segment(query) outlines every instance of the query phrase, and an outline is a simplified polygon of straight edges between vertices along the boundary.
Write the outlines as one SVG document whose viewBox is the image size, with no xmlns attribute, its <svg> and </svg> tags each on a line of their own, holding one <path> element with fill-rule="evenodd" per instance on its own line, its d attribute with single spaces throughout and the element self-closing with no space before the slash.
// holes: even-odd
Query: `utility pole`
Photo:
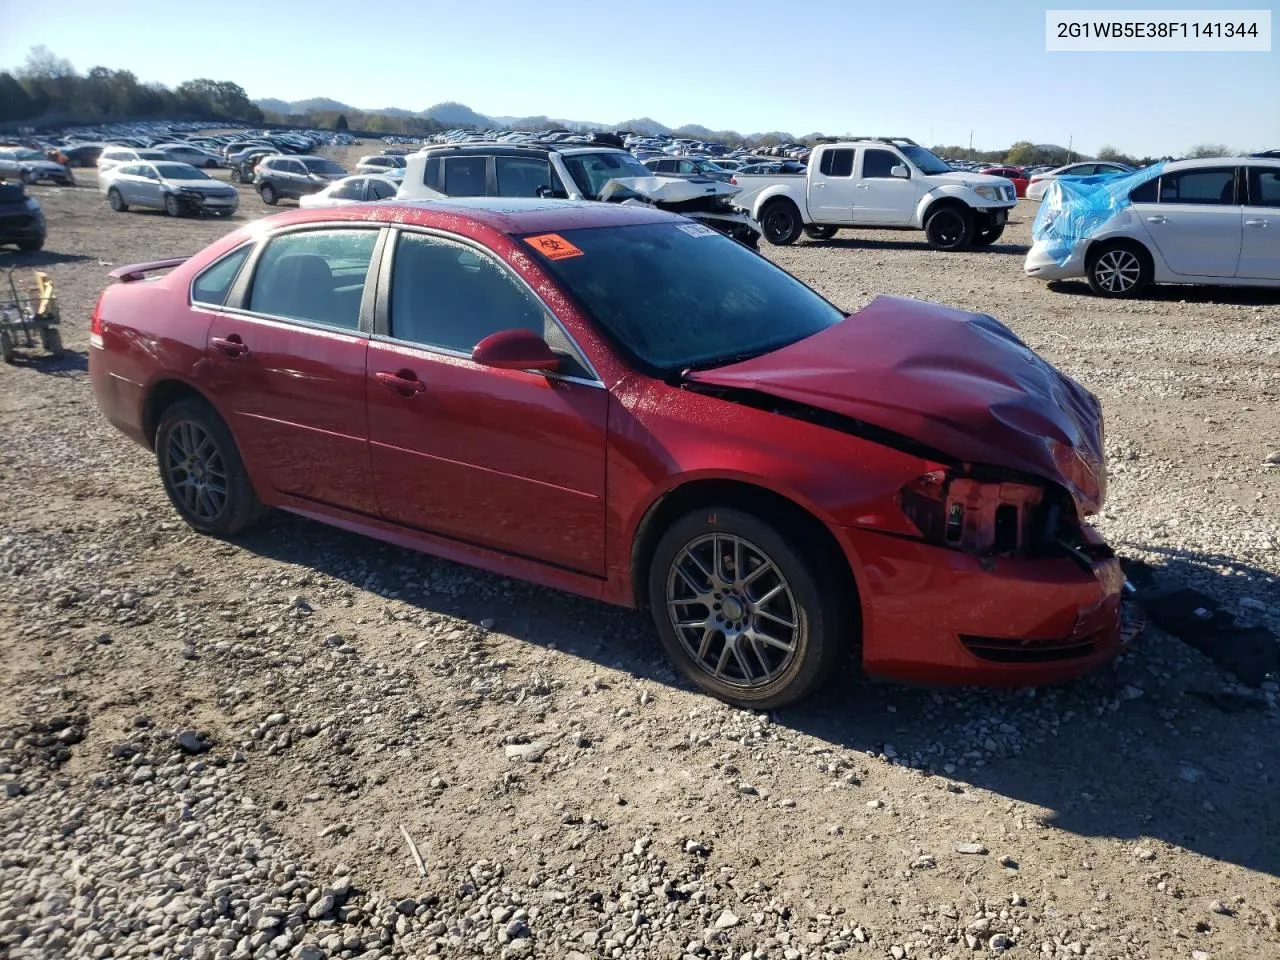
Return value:
<svg viewBox="0 0 1280 960">
<path fill-rule="evenodd" d="M 1073 144 L 1073 135 L 1069 135 L 1069 139 L 1068 154 L 1067 162 L 1069 163 L 1073 162 L 1073 152 L 1072 148 Z"/>
<path fill-rule="evenodd" d="M 969 159 L 972 160 L 973 158 L 973 129 L 970 133 L 969 144 Z"/>
</svg>

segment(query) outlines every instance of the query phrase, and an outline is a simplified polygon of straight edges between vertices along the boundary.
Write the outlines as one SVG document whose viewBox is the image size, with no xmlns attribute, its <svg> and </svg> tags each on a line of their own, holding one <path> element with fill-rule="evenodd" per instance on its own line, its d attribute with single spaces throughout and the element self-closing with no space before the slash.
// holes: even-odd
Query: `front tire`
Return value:
<svg viewBox="0 0 1280 960">
<path fill-rule="evenodd" d="M 59 330 L 55 327 L 46 327 L 40 329 L 40 337 L 42 348 L 55 359 L 62 357 L 64 353 L 64 350 Z"/>
<path fill-rule="evenodd" d="M 263 184 L 260 189 L 260 196 L 265 204 L 275 206 L 278 200 L 278 197 L 275 188 L 270 184 Z"/>
<path fill-rule="evenodd" d="M 723 701 L 745 709 L 768 710 L 801 700 L 833 676 L 848 646 L 847 619 L 839 578 L 819 560 L 817 554 L 781 532 L 774 522 L 742 509 L 711 507 L 693 511 L 676 520 L 658 541 L 648 573 L 649 601 L 661 642 L 674 663 L 695 684 Z"/>
<path fill-rule="evenodd" d="M 171 217 L 180 217 L 182 214 L 182 206 L 177 196 L 173 194 L 166 194 L 164 204 L 164 209 L 167 215 Z"/>
<path fill-rule="evenodd" d="M 972 246 L 988 246 L 994 244 L 1002 235 L 1005 228 L 1004 223 L 978 230 L 972 241 Z"/>
<path fill-rule="evenodd" d="M 108 192 L 108 200 L 110 208 L 116 212 L 127 212 L 129 208 L 127 204 L 123 201 L 123 197 L 119 190 L 115 188 L 111 188 Z"/>
<path fill-rule="evenodd" d="M 802 233 L 803 223 L 799 211 L 791 200 L 773 200 L 768 203 L 762 213 L 760 221 L 762 233 L 767 241 L 772 245 L 783 246 L 793 244 Z"/>
<path fill-rule="evenodd" d="M 45 238 L 41 237 L 36 239 L 19 241 L 17 245 L 20 250 L 26 252 L 38 252 L 45 246 Z"/>
<path fill-rule="evenodd" d="M 155 434 L 155 449 L 162 482 L 172 504 L 185 522 L 199 533 L 220 537 L 233 536 L 254 523 L 261 515 L 262 507 L 246 471 L 231 432 L 216 411 L 202 398 L 187 398 L 172 404 L 162 414 Z"/>
<path fill-rule="evenodd" d="M 1153 274 L 1153 266 L 1149 253 L 1137 243 L 1126 241 L 1103 245 L 1096 251 L 1091 251 L 1088 260 L 1088 283 L 1094 293 L 1103 297 L 1122 298 L 1133 297 L 1142 292 L 1151 282 Z"/>
<path fill-rule="evenodd" d="M 974 217 L 970 210 L 963 207 L 948 205 L 936 210 L 930 214 L 925 224 L 926 239 L 930 247 L 936 250 L 952 252 L 965 250 L 972 241 L 975 230 Z"/>
<path fill-rule="evenodd" d="M 808 238 L 818 240 L 828 240 L 834 237 L 838 228 L 833 226 L 825 225 L 822 226 L 811 224 L 803 228 L 804 233 Z"/>
</svg>

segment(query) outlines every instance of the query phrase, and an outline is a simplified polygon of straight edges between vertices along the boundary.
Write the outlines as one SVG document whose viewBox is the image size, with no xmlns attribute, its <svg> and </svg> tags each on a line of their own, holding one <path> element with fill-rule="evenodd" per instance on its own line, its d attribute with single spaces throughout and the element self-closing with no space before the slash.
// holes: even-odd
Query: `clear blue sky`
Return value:
<svg viewBox="0 0 1280 960">
<path fill-rule="evenodd" d="M 1256 0 L 1143 3 L 926 0 L 887 3 L 858 0 L 594 0 L 436 0 L 364 4 L 331 0 L 277 0 L 263 4 L 192 2 L 148 7 L 89 0 L 59 0 L 55 4 L 1 0 L 0 67 L 20 66 L 29 48 L 42 43 L 83 71 L 94 65 L 131 69 L 143 80 L 173 85 L 196 76 L 237 82 L 254 98 L 330 97 L 362 108 L 394 106 L 415 110 L 453 99 L 487 115 L 537 115 L 610 124 L 647 115 L 672 127 L 687 123 L 750 132 L 884 133 L 943 143 L 999 148 L 1017 139 L 1067 144 L 1089 153 L 1108 143 L 1130 153 L 1162 155 L 1208 141 L 1249 148 L 1280 148 L 1280 53 L 1173 53 L 1047 53 L 1044 40 L 1046 8 L 1266 8 Z"/>
</svg>

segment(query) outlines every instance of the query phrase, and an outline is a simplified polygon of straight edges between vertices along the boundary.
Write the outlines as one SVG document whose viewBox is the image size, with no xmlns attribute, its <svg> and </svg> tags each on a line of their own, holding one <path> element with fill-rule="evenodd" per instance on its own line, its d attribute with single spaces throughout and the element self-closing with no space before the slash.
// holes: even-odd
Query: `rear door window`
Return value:
<svg viewBox="0 0 1280 960">
<path fill-rule="evenodd" d="M 357 330 L 366 277 L 378 233 L 376 229 L 347 228 L 305 231 L 281 235 L 270 240 L 257 265 L 250 290 L 248 308 L 254 312 L 349 330 Z"/>
<path fill-rule="evenodd" d="M 531 156 L 500 156 L 495 159 L 498 195 L 505 197 L 538 197 L 538 187 L 551 187 L 550 165 L 545 159 Z"/>
<path fill-rule="evenodd" d="M 378 200 L 389 199 L 395 196 L 397 192 L 397 186 L 380 179 L 371 179 L 369 188 L 370 192 L 370 199 Z"/>
<path fill-rule="evenodd" d="M 824 151 L 820 165 L 820 172 L 824 175 L 830 177 L 852 177 L 855 151 L 851 149 L 834 149 Z"/>
<path fill-rule="evenodd" d="M 487 192 L 487 170 L 488 158 L 483 156 L 462 156 L 458 157 L 445 157 L 444 162 L 444 193 L 451 197 L 485 196 Z"/>
</svg>

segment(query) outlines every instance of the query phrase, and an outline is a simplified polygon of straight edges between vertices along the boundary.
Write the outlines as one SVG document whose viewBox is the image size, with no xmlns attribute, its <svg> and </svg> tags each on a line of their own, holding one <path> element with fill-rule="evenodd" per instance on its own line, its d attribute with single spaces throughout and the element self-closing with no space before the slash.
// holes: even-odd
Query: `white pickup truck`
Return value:
<svg viewBox="0 0 1280 960">
<path fill-rule="evenodd" d="M 955 171 L 928 150 L 906 138 L 854 138 L 844 141 L 818 144 L 811 153 L 806 174 L 735 175 L 733 181 L 743 189 L 731 202 L 747 211 L 760 225 L 763 236 L 774 245 L 792 244 L 803 233 L 815 239 L 830 239 L 840 227 L 923 229 L 931 248 L 952 251 L 991 244 L 1002 235 L 1009 211 L 1017 202 L 1014 183 L 1002 177 Z"/>
</svg>

